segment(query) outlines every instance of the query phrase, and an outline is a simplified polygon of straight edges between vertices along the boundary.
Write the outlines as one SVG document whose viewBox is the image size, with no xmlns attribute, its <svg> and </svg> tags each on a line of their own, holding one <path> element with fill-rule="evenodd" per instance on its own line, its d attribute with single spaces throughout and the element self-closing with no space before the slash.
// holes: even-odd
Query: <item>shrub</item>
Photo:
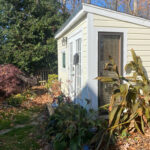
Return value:
<svg viewBox="0 0 150 150">
<path fill-rule="evenodd" d="M 46 86 L 46 88 L 51 88 L 53 83 L 57 81 L 58 81 L 58 75 L 54 74 L 49 74 L 48 76 L 48 80 Z"/>
<path fill-rule="evenodd" d="M 21 94 L 16 94 L 18 95 L 14 95 L 6 99 L 7 103 L 10 105 L 17 107 L 21 105 L 24 100 L 26 100 L 26 96 Z"/>
<path fill-rule="evenodd" d="M 64 150 L 68 148 L 70 149 L 77 150 L 82 149 L 83 145 L 85 144 L 89 144 L 92 138 L 94 137 L 95 133 L 101 129 L 102 132 L 104 127 L 105 129 L 105 125 L 103 125 L 103 121 L 99 120 L 93 120 L 93 115 L 95 114 L 89 112 L 85 109 L 79 105 L 76 105 L 72 103 L 64 103 L 62 104 L 61 104 L 55 109 L 54 114 L 50 117 L 50 121 L 48 131 L 48 133 L 50 137 L 50 141 L 54 142 L 53 143 L 53 146 L 55 150 Z M 95 139 L 93 139 L 92 143 L 95 142 Z"/>
<path fill-rule="evenodd" d="M 116 75 L 116 77 L 98 77 L 96 78 L 102 82 L 113 84 L 113 93 L 110 100 L 109 109 L 109 128 L 106 130 L 109 131 L 110 135 L 109 140 L 115 131 L 119 133 L 129 133 L 130 131 L 134 131 L 135 129 L 139 132 L 143 134 L 145 133 L 145 127 L 149 127 L 150 117 L 150 82 L 146 74 L 144 67 L 142 66 L 142 62 L 139 56 L 136 56 L 134 50 L 131 50 L 133 61 L 132 61 L 126 65 L 125 69 L 128 74 L 132 74 L 128 77 L 123 77 L 123 76 L 119 74 L 118 69 L 116 65 L 110 56 L 110 62 L 106 64 L 105 69 L 105 70 L 109 71 L 113 71 Z"/>
<path fill-rule="evenodd" d="M 9 97 L 14 94 L 21 93 L 26 87 L 36 84 L 36 79 L 30 78 L 26 75 L 23 72 L 13 65 L 9 64 L 5 65 L 0 65 L 0 97 Z"/>
</svg>

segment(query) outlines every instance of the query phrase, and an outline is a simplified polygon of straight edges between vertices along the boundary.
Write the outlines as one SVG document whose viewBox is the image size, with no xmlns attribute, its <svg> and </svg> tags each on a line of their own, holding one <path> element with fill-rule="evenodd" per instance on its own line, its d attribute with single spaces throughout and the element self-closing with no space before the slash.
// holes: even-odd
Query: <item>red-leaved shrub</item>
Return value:
<svg viewBox="0 0 150 150">
<path fill-rule="evenodd" d="M 12 95 L 12 94 L 16 94 L 21 92 L 28 86 L 30 86 L 36 83 L 36 81 L 28 77 L 19 69 L 13 65 L 11 64 L 8 64 L 4 65 L 0 65 L 0 97 L 8 97 Z"/>
</svg>

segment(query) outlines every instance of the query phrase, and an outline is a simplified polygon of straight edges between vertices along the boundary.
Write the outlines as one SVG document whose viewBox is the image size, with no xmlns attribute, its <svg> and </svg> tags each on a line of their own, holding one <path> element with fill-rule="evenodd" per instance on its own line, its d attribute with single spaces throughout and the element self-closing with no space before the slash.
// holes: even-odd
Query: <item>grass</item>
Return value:
<svg viewBox="0 0 150 150">
<path fill-rule="evenodd" d="M 11 121 L 9 120 L 0 120 L 0 130 L 5 129 L 11 128 Z"/>
<path fill-rule="evenodd" d="M 8 111 L 2 111 L 4 112 L 0 113 L 0 131 L 2 131 L 4 129 L 11 129 L 11 131 L 3 135 L 0 135 L 0 150 L 39 150 L 40 148 L 40 146 L 38 142 L 39 139 L 42 139 L 43 133 L 41 132 L 43 132 L 40 125 L 31 125 L 29 124 L 33 121 L 36 121 L 36 116 L 35 118 L 32 116 L 36 115 L 37 116 L 41 114 L 44 108 L 38 107 L 37 106 L 32 108 L 27 109 L 17 108 L 17 111 L 12 111 L 6 112 Z M 24 125 L 24 127 L 20 128 L 13 128 L 17 125 Z"/>
<path fill-rule="evenodd" d="M 36 136 L 35 137 L 31 136 L 34 132 L 35 135 L 36 130 L 37 130 L 35 126 L 26 126 L 26 127 L 18 129 L 15 129 L 6 134 L 2 136 L 0 136 L 0 150 L 38 150 L 40 147 L 38 143 L 37 144 L 37 140 L 38 140 Z"/>
<path fill-rule="evenodd" d="M 14 123 L 17 124 L 26 124 L 30 122 L 30 116 L 25 114 L 19 114 L 15 116 L 15 120 Z"/>
<path fill-rule="evenodd" d="M 2 135 L 0 135 L 0 150 L 37 150 L 41 149 L 42 145 L 45 140 L 46 139 L 43 139 L 45 132 L 45 125 L 46 121 L 44 121 L 39 124 L 40 116 L 41 115 L 45 114 L 45 107 L 42 106 L 44 105 L 36 105 L 36 102 L 34 106 L 33 103 L 30 107 L 30 105 L 26 107 L 7 107 L 0 110 L 0 132 L 6 129 L 10 129 L 10 131 Z M 34 94 L 30 93 L 26 93 L 27 98 L 28 97 L 30 97 Z M 30 124 L 33 122 L 38 124 L 34 124 L 36 125 Z"/>
<path fill-rule="evenodd" d="M 14 128 L 12 127 L 18 124 L 20 125 L 21 124 L 25 124 L 30 123 L 31 118 L 34 112 L 31 111 L 33 110 L 29 110 L 25 109 L 27 110 L 23 110 L 20 112 L 15 113 L 13 112 L 7 113 L 7 117 L 3 112 L 3 114 L 0 120 L 0 130 L 11 128 Z"/>
</svg>

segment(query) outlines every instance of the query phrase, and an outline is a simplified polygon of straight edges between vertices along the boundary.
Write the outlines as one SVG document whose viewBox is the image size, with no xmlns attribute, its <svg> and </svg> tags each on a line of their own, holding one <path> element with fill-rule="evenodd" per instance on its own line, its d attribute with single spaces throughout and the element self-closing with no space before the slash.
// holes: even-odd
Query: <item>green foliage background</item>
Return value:
<svg viewBox="0 0 150 150">
<path fill-rule="evenodd" d="M 57 73 L 57 50 L 56 41 L 54 38 L 55 33 L 68 16 L 68 13 L 61 8 L 61 4 L 55 0 L 0 0 L 0 64 L 9 64 L 7 63 L 13 64 L 20 68 L 20 69 L 29 73 L 34 73 L 38 69 L 43 68 L 41 67 L 46 67 L 50 68 L 52 73 Z"/>
</svg>

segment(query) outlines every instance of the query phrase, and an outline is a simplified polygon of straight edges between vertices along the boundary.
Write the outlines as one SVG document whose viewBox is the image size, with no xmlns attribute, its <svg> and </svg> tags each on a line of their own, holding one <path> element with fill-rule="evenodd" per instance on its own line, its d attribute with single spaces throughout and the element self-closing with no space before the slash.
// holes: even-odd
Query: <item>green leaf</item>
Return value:
<svg viewBox="0 0 150 150">
<path fill-rule="evenodd" d="M 116 78 L 106 77 L 96 77 L 98 78 L 94 78 L 102 82 L 109 82 L 107 83 L 111 82 L 114 82 L 118 80 Z"/>
<path fill-rule="evenodd" d="M 54 150 L 66 150 L 67 146 L 67 143 L 65 141 L 61 141 L 60 143 L 60 141 L 56 141 L 55 143 L 54 141 Z"/>
<path fill-rule="evenodd" d="M 142 116 L 141 117 L 141 127 L 143 134 L 145 132 L 144 123 Z"/>
<path fill-rule="evenodd" d="M 119 106 L 114 106 L 113 108 L 109 113 L 109 127 L 112 123 L 112 122 L 114 119 Z"/>
<path fill-rule="evenodd" d="M 120 91 L 121 95 L 125 98 L 128 93 L 128 85 L 126 84 L 121 84 L 120 87 Z"/>
<path fill-rule="evenodd" d="M 131 51 L 132 57 L 135 63 L 137 64 L 138 62 L 138 60 L 135 52 L 132 48 Z"/>
<path fill-rule="evenodd" d="M 133 68 L 132 63 L 128 63 L 127 65 L 126 63 L 125 70 L 127 74 L 131 73 L 131 72 Z"/>
<path fill-rule="evenodd" d="M 148 120 L 150 117 L 150 108 L 148 107 L 146 107 L 145 110 L 145 115 Z"/>
<path fill-rule="evenodd" d="M 80 136 L 75 136 L 77 137 L 72 138 L 70 142 L 70 150 L 78 150 L 81 144 L 81 140 Z"/>
<path fill-rule="evenodd" d="M 136 121 L 133 123 L 135 123 L 135 127 L 140 134 L 144 134 L 143 133 L 139 127 Z"/>
<path fill-rule="evenodd" d="M 133 104 L 132 109 L 133 113 L 137 112 L 137 110 L 140 104 L 138 101 L 137 103 Z"/>
</svg>

